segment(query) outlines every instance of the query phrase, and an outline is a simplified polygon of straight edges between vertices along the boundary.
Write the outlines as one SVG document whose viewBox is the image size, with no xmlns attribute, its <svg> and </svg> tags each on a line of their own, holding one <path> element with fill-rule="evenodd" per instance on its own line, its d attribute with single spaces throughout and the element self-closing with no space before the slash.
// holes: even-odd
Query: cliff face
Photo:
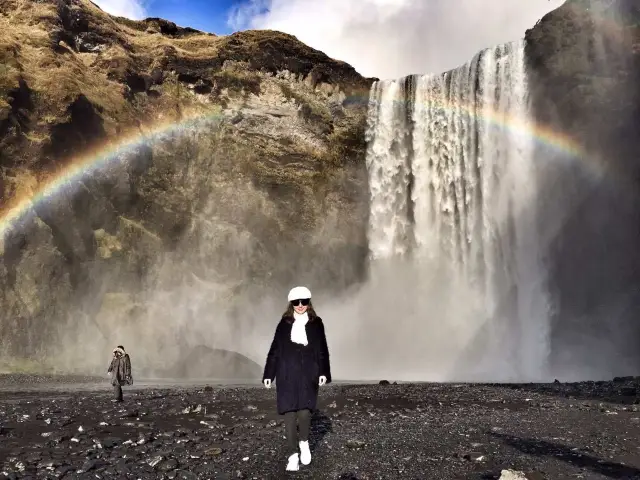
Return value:
<svg viewBox="0 0 640 480">
<path fill-rule="evenodd" d="M 157 18 L 138 22 L 109 16 L 87 0 L 6 0 L 0 4 L 0 191 L 4 214 L 0 269 L 0 339 L 2 351 L 11 358 L 47 356 L 48 364 L 67 370 L 102 369 L 104 353 L 117 341 L 136 351 L 137 364 L 160 369 L 175 366 L 178 354 L 198 345 L 249 351 L 255 346 L 245 338 L 271 335 L 273 314 L 280 308 L 263 299 L 296 283 L 307 283 L 315 290 L 339 290 L 360 280 L 366 267 L 368 200 L 364 134 L 369 78 L 280 32 L 250 31 L 221 37 L 181 27 Z M 572 369 L 635 366 L 640 324 L 635 320 L 640 290 L 640 188 L 640 8 L 631 0 L 569 0 L 526 32 L 526 50 L 533 114 L 538 124 L 581 145 L 579 157 L 567 161 L 567 153 L 540 146 L 536 158 L 543 163 L 541 219 L 549 245 L 548 264 L 558 307 L 553 321 L 554 362 Z M 40 199 L 37 194 L 53 181 L 55 194 Z M 70 162 L 78 167 L 79 175 L 68 175 Z"/>
<path fill-rule="evenodd" d="M 369 79 L 363 79 L 350 65 L 333 60 L 288 35 L 271 31 L 248 31 L 222 37 L 182 28 L 158 18 L 138 22 L 109 16 L 87 0 L 7 0 L 0 7 L 0 194 L 6 215 L 22 200 L 25 214 L 4 231 L 0 269 L 0 337 L 3 351 L 12 357 L 47 354 L 54 366 L 80 369 L 73 359 L 84 354 L 87 368 L 104 362 L 95 352 L 123 337 L 139 347 L 141 361 L 156 362 L 159 349 L 167 363 L 172 361 L 169 346 L 206 343 L 227 347 L 247 326 L 235 309 L 247 302 L 257 303 L 266 292 L 306 281 L 313 287 L 341 288 L 359 280 L 365 268 L 367 205 L 364 132 Z M 41 201 L 27 202 L 74 161 L 85 174 L 63 177 L 55 194 Z"/>
<path fill-rule="evenodd" d="M 569 0 L 563 6 L 547 15 L 533 28 L 526 32 L 528 62 L 533 111 L 536 121 L 557 133 L 573 138 L 583 149 L 578 158 L 567 161 L 566 154 L 541 147 L 537 157 L 546 169 L 542 183 L 544 227 L 551 248 L 547 259 L 558 305 L 553 326 L 554 362 L 574 372 L 581 371 L 586 375 L 593 368 L 601 372 L 604 365 L 617 374 L 626 369 L 634 371 L 640 363 L 637 347 L 640 336 L 640 325 L 637 321 L 640 279 L 640 194 L 640 137 L 637 132 L 640 121 L 640 4 L 631 0 Z"/>
</svg>

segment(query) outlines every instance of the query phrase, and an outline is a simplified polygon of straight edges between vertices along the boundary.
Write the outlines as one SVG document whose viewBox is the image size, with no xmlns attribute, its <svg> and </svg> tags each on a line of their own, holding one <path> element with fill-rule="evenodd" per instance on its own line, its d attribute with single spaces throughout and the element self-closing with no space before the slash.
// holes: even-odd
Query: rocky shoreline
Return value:
<svg viewBox="0 0 640 480">
<path fill-rule="evenodd" d="M 112 404 L 109 384 L 91 391 L 67 391 L 62 390 L 3 391 L 0 396 L 0 478 L 182 478 L 249 478 L 256 479 L 287 478 L 348 479 L 400 478 L 423 479 L 498 479 L 506 468 L 525 473 L 527 479 L 602 478 L 640 478 L 640 411 L 637 378 L 627 377 L 605 382 L 506 385 L 494 384 L 442 384 L 334 385 L 321 389 L 320 405 L 312 421 L 312 464 L 296 474 L 285 474 L 282 419 L 275 413 L 275 391 L 260 388 L 207 386 L 160 388 L 134 388 L 126 391 L 124 404 Z"/>
</svg>

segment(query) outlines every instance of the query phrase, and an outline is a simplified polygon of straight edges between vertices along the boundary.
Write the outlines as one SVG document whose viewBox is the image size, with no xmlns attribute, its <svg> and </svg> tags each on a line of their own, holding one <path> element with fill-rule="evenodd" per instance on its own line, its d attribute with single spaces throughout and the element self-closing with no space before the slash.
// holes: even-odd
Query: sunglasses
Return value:
<svg viewBox="0 0 640 480">
<path fill-rule="evenodd" d="M 294 306 L 302 305 L 304 306 L 308 306 L 310 302 L 310 299 L 300 299 L 296 300 L 291 301 L 291 304 Z"/>
</svg>

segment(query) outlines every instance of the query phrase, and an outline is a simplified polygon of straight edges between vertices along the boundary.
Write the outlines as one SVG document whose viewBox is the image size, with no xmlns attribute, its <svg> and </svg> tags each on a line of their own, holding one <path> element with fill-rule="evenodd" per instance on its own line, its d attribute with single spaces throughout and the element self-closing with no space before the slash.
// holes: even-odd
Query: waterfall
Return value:
<svg viewBox="0 0 640 480">
<path fill-rule="evenodd" d="M 528 123 L 528 95 L 524 61 L 524 42 L 514 42 L 480 52 L 468 63 L 444 74 L 413 76 L 398 80 L 377 81 L 372 87 L 369 104 L 367 161 L 370 189 L 369 249 L 371 262 L 409 256 L 417 266 L 421 260 L 446 264 L 457 280 L 451 282 L 449 295 L 455 296 L 457 285 L 465 284 L 482 299 L 482 311 L 473 318 L 465 319 L 469 330 L 483 330 L 485 338 L 480 354 L 482 359 L 491 358 L 493 363 L 484 363 L 482 375 L 491 377 L 496 369 L 509 370 L 512 377 L 535 379 L 543 377 L 548 356 L 549 317 L 545 273 L 537 227 L 536 172 L 533 154 L 534 131 Z M 445 323 L 459 318 L 430 319 Z M 424 291 L 424 299 L 429 302 L 429 292 Z"/>
<path fill-rule="evenodd" d="M 365 136 L 369 146 L 367 154 L 367 167 L 369 172 L 371 193 L 370 210 L 370 224 L 375 227 L 369 229 L 369 247 L 373 258 L 383 258 L 407 252 L 411 228 L 409 209 L 410 205 L 409 184 L 410 180 L 411 128 L 410 107 L 412 102 L 407 99 L 412 95 L 407 88 L 411 83 L 410 79 L 376 82 L 372 88 L 371 98 L 368 115 L 368 129 Z"/>
</svg>

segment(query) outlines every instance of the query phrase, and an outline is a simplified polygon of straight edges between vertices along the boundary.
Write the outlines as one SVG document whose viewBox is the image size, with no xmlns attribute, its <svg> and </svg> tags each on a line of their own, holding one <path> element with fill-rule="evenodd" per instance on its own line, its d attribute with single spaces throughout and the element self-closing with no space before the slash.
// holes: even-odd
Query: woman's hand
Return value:
<svg viewBox="0 0 640 480">
<path fill-rule="evenodd" d="M 325 384 L 327 380 L 326 376 L 323 375 L 319 377 L 319 385 L 321 386 L 325 385 Z"/>
<path fill-rule="evenodd" d="M 267 388 L 271 388 L 271 379 L 264 379 L 263 382 L 264 386 Z"/>
</svg>

